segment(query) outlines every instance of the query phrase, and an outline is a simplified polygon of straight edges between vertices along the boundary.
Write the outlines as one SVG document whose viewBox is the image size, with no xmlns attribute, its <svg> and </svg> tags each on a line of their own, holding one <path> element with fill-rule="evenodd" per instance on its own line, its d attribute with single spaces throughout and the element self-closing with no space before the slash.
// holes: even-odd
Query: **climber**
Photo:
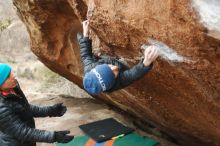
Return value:
<svg viewBox="0 0 220 146">
<path fill-rule="evenodd" d="M 144 58 L 136 65 L 129 69 L 126 65 L 118 60 L 110 57 L 104 57 L 100 56 L 98 60 L 97 57 L 92 54 L 92 43 L 90 39 L 89 38 L 89 21 L 87 20 L 82 22 L 83 28 L 83 34 L 81 33 L 77 33 L 77 39 L 79 43 L 80 47 L 80 54 L 81 58 L 84 68 L 84 73 L 85 75 L 83 79 L 83 85 L 86 91 L 91 94 L 98 94 L 102 92 L 108 92 L 106 93 L 112 92 L 116 90 L 124 88 L 129 85 L 143 77 L 146 73 L 150 71 L 153 65 L 152 63 L 158 56 L 158 49 L 154 46 L 150 46 L 146 49 L 145 50 L 144 54 Z"/>
<path fill-rule="evenodd" d="M 25 96 L 13 74 L 9 65 L 0 62 L 0 146 L 36 146 L 36 142 L 40 142 L 53 143 L 53 142 L 66 143 L 72 140 L 75 136 L 69 135 L 69 131 L 57 131 L 53 132 L 42 130 L 35 129 L 34 117 L 59 117 L 63 116 L 67 109 L 61 102 L 52 106 L 40 107 L 33 105 L 29 104 Z"/>
</svg>

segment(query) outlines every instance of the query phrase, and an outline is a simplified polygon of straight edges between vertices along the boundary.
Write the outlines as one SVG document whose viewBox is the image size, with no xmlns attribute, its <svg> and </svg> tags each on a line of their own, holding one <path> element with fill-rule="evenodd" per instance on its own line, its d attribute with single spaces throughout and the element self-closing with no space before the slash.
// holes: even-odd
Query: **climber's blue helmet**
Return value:
<svg viewBox="0 0 220 146">
<path fill-rule="evenodd" d="M 6 80 L 10 74 L 11 70 L 11 67 L 8 65 L 4 63 L 0 63 L 0 85 L 1 87 Z"/>
<path fill-rule="evenodd" d="M 85 74 L 85 76 L 83 80 L 84 89 L 89 93 L 92 94 L 98 94 L 104 91 L 111 89 L 115 82 L 115 77 L 113 72 L 110 67 L 106 64 L 101 64 L 103 65 L 98 65 L 89 72 Z"/>
</svg>

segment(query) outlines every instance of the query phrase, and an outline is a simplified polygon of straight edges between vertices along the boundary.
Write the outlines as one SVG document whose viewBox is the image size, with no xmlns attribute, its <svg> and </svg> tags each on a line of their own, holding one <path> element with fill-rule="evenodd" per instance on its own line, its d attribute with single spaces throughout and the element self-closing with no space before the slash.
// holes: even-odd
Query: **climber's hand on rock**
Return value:
<svg viewBox="0 0 220 146">
<path fill-rule="evenodd" d="M 86 20 L 82 22 L 83 26 L 83 33 L 84 37 L 88 37 L 89 35 L 89 20 Z"/>
<path fill-rule="evenodd" d="M 143 62 L 145 66 L 149 66 L 155 59 L 156 61 L 157 56 L 158 58 L 159 53 L 158 52 L 158 48 L 155 46 L 149 46 L 149 47 L 145 49 L 144 56 L 144 61 Z"/>
</svg>

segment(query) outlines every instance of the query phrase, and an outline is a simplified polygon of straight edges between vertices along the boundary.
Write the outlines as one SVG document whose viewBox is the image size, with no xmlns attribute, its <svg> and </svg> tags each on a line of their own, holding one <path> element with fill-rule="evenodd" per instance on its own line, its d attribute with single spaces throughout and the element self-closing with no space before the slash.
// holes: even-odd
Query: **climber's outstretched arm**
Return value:
<svg viewBox="0 0 220 146">
<path fill-rule="evenodd" d="M 127 70 L 119 74 L 118 79 L 119 77 L 118 81 L 114 87 L 115 88 L 112 88 L 110 92 L 116 90 L 127 87 L 135 81 L 141 79 L 146 73 L 150 71 L 153 65 L 153 61 L 158 57 L 158 49 L 154 46 L 150 46 L 145 50 L 144 55 L 144 59 L 141 60 L 138 64 Z"/>
<path fill-rule="evenodd" d="M 80 53 L 81 59 L 84 67 L 84 71 L 85 73 L 87 69 L 88 71 L 90 67 L 91 69 L 95 67 L 95 61 L 93 57 L 92 50 L 92 41 L 93 40 L 89 39 L 88 34 L 89 24 L 88 19 L 87 21 L 83 21 L 83 35 L 82 33 L 78 33 L 77 35 L 77 39 L 80 46 Z"/>
</svg>

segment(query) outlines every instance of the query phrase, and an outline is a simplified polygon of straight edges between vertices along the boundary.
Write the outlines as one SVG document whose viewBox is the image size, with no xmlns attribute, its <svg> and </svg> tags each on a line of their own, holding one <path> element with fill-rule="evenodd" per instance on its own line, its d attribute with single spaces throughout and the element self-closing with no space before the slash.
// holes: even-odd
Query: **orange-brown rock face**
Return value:
<svg viewBox="0 0 220 146">
<path fill-rule="evenodd" d="M 132 66 L 140 57 L 141 53 L 140 49 L 141 45 L 146 44 L 149 38 L 163 42 L 178 53 L 190 60 L 186 62 L 174 62 L 159 58 L 154 64 L 153 70 L 142 79 L 125 89 L 108 94 L 102 94 L 98 97 L 109 103 L 117 106 L 124 110 L 137 116 L 146 121 L 149 121 L 176 139 L 180 143 L 184 145 L 220 145 L 220 40 L 207 36 L 207 29 L 199 23 L 198 17 L 189 0 L 182 1 L 178 0 L 119 0 L 18 0 L 13 1 L 18 10 L 20 17 L 26 25 L 30 35 L 32 50 L 46 66 L 82 87 L 82 67 L 80 62 L 79 49 L 76 39 L 76 33 L 82 31 L 81 22 L 89 16 L 92 30 L 91 35 L 93 39 L 94 49 L 96 51 L 123 58 Z M 87 9 L 89 9 L 89 13 L 87 15 Z"/>
</svg>

